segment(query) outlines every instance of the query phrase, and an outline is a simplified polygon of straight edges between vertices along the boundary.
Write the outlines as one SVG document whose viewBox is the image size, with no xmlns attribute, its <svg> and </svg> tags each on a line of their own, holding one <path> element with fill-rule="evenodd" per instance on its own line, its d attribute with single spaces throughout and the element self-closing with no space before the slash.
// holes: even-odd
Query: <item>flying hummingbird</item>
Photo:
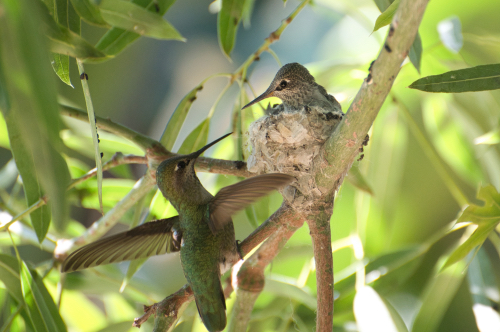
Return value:
<svg viewBox="0 0 500 332">
<path fill-rule="evenodd" d="M 324 87 L 316 83 L 314 78 L 305 67 L 298 63 L 289 63 L 280 68 L 270 85 L 265 92 L 243 107 L 243 109 L 265 99 L 273 96 L 281 99 L 284 105 L 285 109 L 289 109 L 296 110 L 308 106 L 316 106 L 322 109 L 324 113 L 329 112 L 336 114 L 343 115 L 340 104 L 333 96 L 328 94 Z"/>
<path fill-rule="evenodd" d="M 226 327 L 225 299 L 219 277 L 241 258 L 235 236 L 231 215 L 272 191 L 293 181 L 294 177 L 284 174 L 266 174 L 253 177 L 222 189 L 214 196 L 209 193 L 200 182 L 194 170 L 196 159 L 207 149 L 229 135 L 227 134 L 191 154 L 178 156 L 163 161 L 157 169 L 156 176 L 157 184 L 162 193 L 179 212 L 179 216 L 149 222 L 125 232 L 102 239 L 78 249 L 67 257 L 62 266 L 62 272 L 69 272 L 99 265 L 148 257 L 165 253 L 179 251 L 184 274 L 193 291 L 199 314 L 208 331 L 221 331 Z"/>
</svg>

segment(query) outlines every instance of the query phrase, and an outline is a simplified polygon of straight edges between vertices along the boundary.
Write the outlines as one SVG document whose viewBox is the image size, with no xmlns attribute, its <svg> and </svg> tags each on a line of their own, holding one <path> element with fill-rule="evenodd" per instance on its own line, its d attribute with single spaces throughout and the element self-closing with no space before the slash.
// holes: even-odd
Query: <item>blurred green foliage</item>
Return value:
<svg viewBox="0 0 500 332">
<path fill-rule="evenodd" d="M 235 141 L 221 142 L 211 157 L 238 160 L 248 157 L 245 132 L 250 122 L 263 114 L 257 107 L 239 112 L 240 106 L 265 88 L 279 67 L 263 52 L 261 63 L 251 67 L 253 54 L 288 14 L 304 4 L 289 0 L 283 10 L 281 0 L 265 2 L 218 0 L 209 7 L 219 15 L 210 19 L 213 43 L 220 41 L 216 51 L 205 41 L 208 29 L 197 19 L 208 5 L 184 5 L 171 0 L 96 1 L 86 0 L 3 0 L 0 4 L 0 266 L 0 331 L 131 331 L 131 321 L 142 313 L 142 304 L 152 304 L 177 290 L 185 283 L 177 254 L 151 258 L 142 265 L 122 263 L 61 276 L 52 254 L 59 240 L 79 237 L 100 214 L 96 180 L 92 177 L 67 190 L 70 180 L 83 176 L 95 166 L 89 124 L 58 114 L 58 102 L 83 107 L 83 91 L 68 87 L 79 78 L 74 56 L 86 63 L 97 116 L 117 120 L 160 141 L 168 150 L 188 152 L 233 129 Z M 499 147 L 500 97 L 497 72 L 500 61 L 500 3 L 496 0 L 476 2 L 430 1 L 419 31 L 421 51 L 416 41 L 412 49 L 411 62 L 406 61 L 372 128 L 364 159 L 355 163 L 349 177 L 338 192 L 331 221 L 335 280 L 334 331 L 500 331 L 500 246 L 499 227 L 500 151 Z M 389 0 L 318 0 L 304 7 L 269 51 L 284 62 L 305 61 L 313 76 L 347 109 L 382 46 L 394 8 Z M 316 295 L 315 267 L 308 229 L 306 225 L 297 231 L 267 270 L 266 288 L 256 301 L 249 331 L 311 331 L 315 325 Z M 126 164 L 109 169 L 102 180 L 104 213 L 112 216 L 115 205 L 127 198 L 146 169 Z M 141 221 L 174 216 L 176 212 L 151 185 L 148 194 L 138 197 L 111 232 L 123 230 Z M 241 240 L 278 208 L 282 198 L 275 193 L 234 217 L 237 236 Z M 134 133 L 98 131 L 105 162 L 116 152 L 144 156 L 143 145 L 134 140 Z M 437 94 L 406 88 L 421 78 L 434 84 L 449 83 L 459 73 L 471 92 Z M 204 331 L 193 303 L 186 310 L 174 331 Z M 213 193 L 239 179 L 232 176 L 199 173 L 200 181 Z M 145 41 L 139 36 L 187 41 L 185 50 L 177 52 L 173 41 Z M 155 75 L 172 76 L 172 83 L 165 89 Z M 478 77 L 489 77 L 490 83 L 474 83 Z M 218 85 L 219 76 L 229 78 L 226 85 Z M 152 320 L 140 328 L 151 331 Z M 227 61 L 229 55 L 238 66 L 233 68 Z M 161 62 L 169 62 L 170 70 L 162 69 Z M 9 224 L 13 216 L 20 216 L 17 222 Z M 227 299 L 229 312 L 233 299 Z M 246 29 L 237 29 L 242 21 Z M 465 90 L 434 90 L 448 92 Z"/>
</svg>

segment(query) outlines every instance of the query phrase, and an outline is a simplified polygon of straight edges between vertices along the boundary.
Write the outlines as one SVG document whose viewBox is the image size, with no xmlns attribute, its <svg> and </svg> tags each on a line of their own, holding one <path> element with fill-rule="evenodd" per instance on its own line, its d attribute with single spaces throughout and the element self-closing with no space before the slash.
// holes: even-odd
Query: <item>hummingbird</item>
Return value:
<svg viewBox="0 0 500 332">
<path fill-rule="evenodd" d="M 243 107 L 243 109 L 267 98 L 274 96 L 282 100 L 285 110 L 297 110 L 303 107 L 307 107 L 316 106 L 322 109 L 324 113 L 330 112 L 341 116 L 344 115 L 338 102 L 332 95 L 329 95 L 324 87 L 316 83 L 314 78 L 305 67 L 298 63 L 290 63 L 281 67 L 275 76 L 273 80 L 265 92 Z"/>
<path fill-rule="evenodd" d="M 152 221 L 143 224 L 128 231 L 104 238 L 83 247 L 70 254 L 63 263 L 62 272 L 69 272 L 99 265 L 148 257 L 161 254 L 180 251 L 181 263 L 185 277 L 193 292 L 199 314 L 207 330 L 211 332 L 224 330 L 226 323 L 225 300 L 220 278 L 232 265 L 242 258 L 235 236 L 231 215 L 244 208 L 261 197 L 282 186 L 289 184 L 295 178 L 289 175 L 277 173 L 259 175 L 223 188 L 214 196 L 207 191 L 200 182 L 194 170 L 196 159 L 207 149 L 232 133 L 223 136 L 191 154 L 173 157 L 163 161 L 157 169 L 156 176 L 157 185 L 164 196 L 175 208 L 180 215 L 171 218 Z"/>
</svg>

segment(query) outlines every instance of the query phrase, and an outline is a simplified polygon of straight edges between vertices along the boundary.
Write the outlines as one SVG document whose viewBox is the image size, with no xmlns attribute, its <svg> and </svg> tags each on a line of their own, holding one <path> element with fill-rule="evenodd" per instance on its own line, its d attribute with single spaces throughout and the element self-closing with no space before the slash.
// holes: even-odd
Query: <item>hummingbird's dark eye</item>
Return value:
<svg viewBox="0 0 500 332">
<path fill-rule="evenodd" d="M 280 91 L 285 88 L 286 88 L 287 84 L 287 81 L 283 80 L 282 80 L 279 85 L 276 89 L 276 90 Z"/>
<path fill-rule="evenodd" d="M 182 161 L 178 162 L 178 163 L 175 170 L 177 171 L 181 169 L 184 169 L 189 162 L 186 163 L 185 161 Z"/>
</svg>

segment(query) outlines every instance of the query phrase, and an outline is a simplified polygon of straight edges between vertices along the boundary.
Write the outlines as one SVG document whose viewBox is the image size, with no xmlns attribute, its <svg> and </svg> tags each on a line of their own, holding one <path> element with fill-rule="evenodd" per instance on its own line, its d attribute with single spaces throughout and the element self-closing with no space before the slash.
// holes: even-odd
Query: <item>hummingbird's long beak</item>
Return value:
<svg viewBox="0 0 500 332">
<path fill-rule="evenodd" d="M 227 137 L 232 134 L 232 132 L 223 136 L 208 144 L 204 146 L 204 147 L 197 151 L 193 153 L 192 154 L 193 158 L 197 158 L 198 157 L 206 150 L 223 139 Z"/>
<path fill-rule="evenodd" d="M 268 88 L 265 92 L 243 107 L 242 109 L 244 109 L 260 101 L 270 97 L 274 96 L 274 89 Z"/>
</svg>

